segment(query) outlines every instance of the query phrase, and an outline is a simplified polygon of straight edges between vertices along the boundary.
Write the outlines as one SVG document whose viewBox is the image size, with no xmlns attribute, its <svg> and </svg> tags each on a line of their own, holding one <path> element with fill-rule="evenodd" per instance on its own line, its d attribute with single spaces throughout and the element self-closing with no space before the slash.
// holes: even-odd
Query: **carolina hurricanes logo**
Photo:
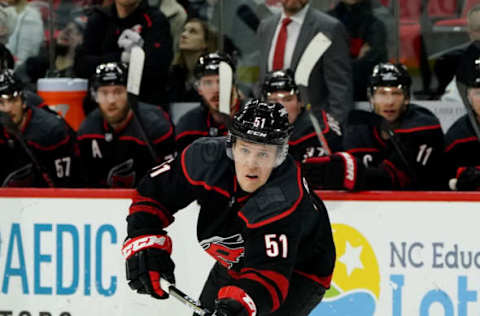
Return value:
<svg viewBox="0 0 480 316">
<path fill-rule="evenodd" d="M 244 241 L 240 233 L 229 237 L 223 237 L 215 236 L 211 238 L 200 241 L 200 244 L 204 250 L 218 261 L 224 266 L 229 269 L 235 264 L 239 262 L 240 258 L 244 256 L 244 246 L 243 248 Z"/>
</svg>

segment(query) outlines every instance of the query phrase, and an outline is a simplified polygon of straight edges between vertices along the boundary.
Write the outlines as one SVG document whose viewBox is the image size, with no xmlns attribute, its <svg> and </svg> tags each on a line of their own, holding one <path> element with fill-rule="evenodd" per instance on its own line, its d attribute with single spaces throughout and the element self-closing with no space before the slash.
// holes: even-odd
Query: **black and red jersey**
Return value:
<svg viewBox="0 0 480 316">
<path fill-rule="evenodd" d="M 446 136 L 446 146 L 445 150 L 446 154 L 446 159 L 449 169 L 449 178 L 455 177 L 456 170 L 460 167 L 471 167 L 480 166 L 480 142 L 475 133 L 468 115 L 464 115 L 457 120 L 448 130 Z"/>
<path fill-rule="evenodd" d="M 176 134 L 175 139 L 177 146 L 177 152 L 180 153 L 190 144 L 197 139 L 201 137 L 214 137 L 227 135 L 228 131 L 227 127 L 223 124 L 218 124 L 213 118 L 206 105 L 201 104 L 184 114 L 176 125 L 175 130 Z"/>
<path fill-rule="evenodd" d="M 197 235 L 200 245 L 226 269 L 231 277 L 231 285 L 242 288 L 254 301 L 260 315 L 277 309 L 287 297 L 292 273 L 298 274 L 329 288 L 335 261 L 335 251 L 329 219 L 325 207 L 317 196 L 312 196 L 304 185 L 299 165 L 290 156 L 278 167 L 273 170 L 267 183 L 251 195 L 242 191 L 236 179 L 233 161 L 227 157 L 225 137 L 198 139 L 173 161 L 155 168 L 140 182 L 127 219 L 129 236 L 159 232 L 173 222 L 175 213 L 195 200 L 200 204 L 200 210 L 197 226 Z"/>
<path fill-rule="evenodd" d="M 82 123 L 78 131 L 77 138 L 79 143 L 83 180 L 85 185 L 91 187 L 134 187 L 138 180 L 151 168 L 157 164 L 172 157 L 175 152 L 174 131 L 168 115 L 159 107 L 139 102 L 135 115 L 129 115 L 126 123 L 116 130 L 111 127 L 103 118 L 99 109 L 92 111 Z M 138 123 L 140 123 L 159 160 L 155 162 L 143 137 Z"/>
<path fill-rule="evenodd" d="M 321 145 L 312 123 L 306 110 L 302 110 L 293 125 L 294 125 L 293 131 L 289 139 L 289 153 L 298 161 L 302 161 L 307 158 L 326 156 L 327 154 Z M 312 112 L 318 120 L 320 127 L 325 138 L 332 152 L 342 151 L 342 133 L 340 125 L 332 116 L 323 110 L 317 113 Z"/>
<path fill-rule="evenodd" d="M 444 145 L 444 136 L 438 118 L 431 112 L 425 108 L 410 103 L 407 110 L 400 119 L 399 125 L 393 129 L 394 136 L 390 137 L 383 124 L 372 124 L 376 119 L 369 120 L 369 116 L 379 116 L 373 113 L 356 110 L 349 115 L 349 122 L 344 135 L 344 149 L 359 159 L 367 168 L 368 179 L 366 179 L 367 189 L 418 189 L 422 190 L 443 189 L 446 184 L 442 168 Z M 363 117 L 360 121 L 356 117 Z"/>
<path fill-rule="evenodd" d="M 56 187 L 70 187 L 76 185 L 78 173 L 78 157 L 76 153 L 75 137 L 62 118 L 36 106 L 27 106 L 25 114 L 26 121 L 19 133 L 19 138 L 13 133 L 9 133 L 5 127 L 0 124 L 0 185 L 8 187 L 45 187 L 50 186 L 42 174 L 46 174 Z M 38 162 L 42 171 L 39 171 L 34 160 Z M 23 147 L 22 142 L 27 148 Z"/>
</svg>

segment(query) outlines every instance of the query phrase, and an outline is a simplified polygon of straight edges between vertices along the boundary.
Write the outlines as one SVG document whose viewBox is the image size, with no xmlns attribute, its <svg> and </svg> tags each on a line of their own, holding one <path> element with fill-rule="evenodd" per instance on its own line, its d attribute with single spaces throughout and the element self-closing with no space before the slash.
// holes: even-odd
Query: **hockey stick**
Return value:
<svg viewBox="0 0 480 316">
<path fill-rule="evenodd" d="M 3 112 L 0 112 L 0 123 L 3 124 L 7 131 L 15 137 L 18 141 L 20 145 L 44 180 L 50 188 L 54 188 L 55 184 L 51 177 L 48 173 L 48 171 L 44 170 L 36 157 L 27 145 L 23 136 L 18 128 L 7 114 Z"/>
<path fill-rule="evenodd" d="M 325 151 L 327 155 L 331 155 L 332 153 L 322 132 L 320 124 L 311 109 L 311 105 L 308 100 L 308 90 L 307 92 L 308 83 L 311 73 L 316 63 L 329 47 L 331 44 L 331 40 L 325 36 L 322 32 L 319 32 L 311 41 L 305 50 L 299 62 L 295 72 L 295 82 L 299 87 L 302 98 L 306 105 L 306 110 L 308 114 L 323 150 Z"/>
<path fill-rule="evenodd" d="M 223 61 L 219 62 L 219 112 L 230 116 L 230 111 L 232 92 L 231 94 L 232 89 L 233 71 L 229 64 Z"/>
<path fill-rule="evenodd" d="M 169 294 L 187 306 L 200 316 L 207 316 L 212 315 L 212 312 L 205 308 L 196 300 L 191 297 L 180 290 L 174 285 L 163 279 L 160 279 L 161 287 L 168 289 Z"/>
<path fill-rule="evenodd" d="M 158 157 L 140 121 L 139 115 L 136 110 L 138 103 L 137 97 L 139 94 L 142 77 L 145 58 L 145 54 L 143 50 L 140 46 L 136 45 L 131 49 L 130 59 L 129 62 L 127 84 L 127 90 L 129 97 L 130 108 L 132 109 L 134 117 L 135 122 L 151 156 L 155 163 L 159 162 Z"/>
</svg>

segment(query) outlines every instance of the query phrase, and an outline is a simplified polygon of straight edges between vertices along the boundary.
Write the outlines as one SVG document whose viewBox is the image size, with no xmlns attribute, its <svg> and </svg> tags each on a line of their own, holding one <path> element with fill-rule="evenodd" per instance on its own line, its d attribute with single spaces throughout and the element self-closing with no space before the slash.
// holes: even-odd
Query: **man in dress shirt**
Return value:
<svg viewBox="0 0 480 316">
<path fill-rule="evenodd" d="M 338 121 L 343 122 L 353 105 L 353 91 L 351 63 L 349 57 L 349 47 L 347 34 L 344 27 L 338 20 L 312 8 L 307 0 L 282 0 L 283 12 L 262 20 L 257 33 L 260 44 L 260 82 L 263 82 L 266 73 L 273 70 L 289 68 L 295 70 L 305 49 L 317 33 L 321 32 L 330 40 L 331 44 L 315 65 L 309 78 L 308 97 L 314 111 L 325 110 L 331 113 Z"/>
</svg>

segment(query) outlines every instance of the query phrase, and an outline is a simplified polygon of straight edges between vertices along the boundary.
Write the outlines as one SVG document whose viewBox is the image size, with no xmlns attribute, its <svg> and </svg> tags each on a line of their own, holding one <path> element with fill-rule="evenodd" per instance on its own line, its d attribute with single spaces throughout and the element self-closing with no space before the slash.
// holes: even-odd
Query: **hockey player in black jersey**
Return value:
<svg viewBox="0 0 480 316">
<path fill-rule="evenodd" d="M 456 190 L 480 190 L 480 126 L 480 56 L 476 56 L 476 59 L 471 61 L 471 67 L 467 67 L 463 73 L 463 78 L 457 77 L 457 81 L 465 83 L 466 89 L 465 107 L 471 112 L 471 117 L 467 114 L 459 118 L 448 130 L 446 136 L 446 158 L 449 168 L 449 177 L 452 179 L 449 184 L 451 189 Z"/>
<path fill-rule="evenodd" d="M 323 188 L 358 190 L 367 189 L 373 190 L 396 189 L 423 190 L 442 189 L 446 188 L 442 168 L 444 139 L 439 120 L 428 110 L 420 106 L 410 103 L 410 94 L 411 78 L 403 65 L 399 64 L 381 63 L 374 67 L 368 92 L 373 112 L 354 110 L 349 115 L 343 141 L 345 152 L 322 158 L 311 158 L 305 165 L 305 174 L 310 181 Z"/>
<path fill-rule="evenodd" d="M 106 63 L 98 66 L 92 81 L 93 92 L 98 108 L 90 113 L 82 123 L 78 131 L 78 138 L 82 167 L 82 173 L 85 185 L 91 187 L 133 187 L 150 168 L 157 164 L 173 157 L 175 150 L 173 127 L 167 114 L 159 107 L 144 103 L 140 103 L 134 108 L 129 103 L 126 89 L 127 67 L 120 63 Z"/>
<path fill-rule="evenodd" d="M 196 79 L 195 85 L 198 93 L 202 98 L 201 105 L 184 114 L 179 121 L 175 128 L 176 134 L 177 151 L 181 154 L 181 151 L 195 140 L 201 137 L 209 137 L 224 136 L 227 134 L 226 119 L 239 109 L 241 101 L 235 83 L 234 79 L 231 87 L 231 104 L 229 113 L 221 113 L 219 107 L 219 68 L 220 62 L 226 62 L 231 68 L 234 75 L 235 73 L 235 66 L 230 57 L 226 54 L 219 52 L 203 54 L 198 60 L 195 67 L 194 72 Z"/>
<path fill-rule="evenodd" d="M 46 110 L 27 103 L 23 89 L 23 85 L 19 79 L 15 77 L 11 70 L 6 69 L 0 72 L 0 186 L 7 187 L 74 187 L 78 173 L 78 158 L 75 153 L 75 137 L 62 118 Z"/>
<path fill-rule="evenodd" d="M 197 237 L 203 249 L 217 261 L 211 271 L 200 296 L 200 302 L 217 316 L 287 315 L 306 316 L 321 300 L 325 291 L 329 288 L 335 261 L 335 249 L 328 215 L 322 201 L 305 186 L 298 163 L 288 153 L 288 139 L 291 128 L 285 108 L 280 103 L 264 103 L 254 99 L 245 104 L 234 117 L 227 137 L 203 138 L 196 141 L 188 147 L 174 160 L 154 168 L 140 183 L 129 211 L 127 232 L 128 236 L 122 250 L 127 262 L 127 277 L 130 287 L 140 293 L 147 293 L 158 299 L 168 298 L 168 293 L 158 285 L 160 277 L 174 284 L 174 264 L 170 258 L 172 242 L 165 229 L 173 222 L 175 213 L 195 200 L 201 205 L 197 226 Z"/>
<path fill-rule="evenodd" d="M 268 101 L 281 103 L 287 110 L 290 124 L 293 124 L 293 130 L 289 140 L 289 152 L 297 161 L 302 161 L 307 158 L 324 156 L 329 155 L 322 146 L 320 142 L 307 112 L 302 102 L 298 88 L 293 77 L 293 73 L 289 70 L 279 70 L 268 73 L 262 87 L 263 98 Z M 320 125 L 321 131 L 327 142 L 329 149 L 333 152 L 341 151 L 342 147 L 342 133 L 340 125 L 330 114 L 323 110 L 315 114 Z"/>
</svg>

